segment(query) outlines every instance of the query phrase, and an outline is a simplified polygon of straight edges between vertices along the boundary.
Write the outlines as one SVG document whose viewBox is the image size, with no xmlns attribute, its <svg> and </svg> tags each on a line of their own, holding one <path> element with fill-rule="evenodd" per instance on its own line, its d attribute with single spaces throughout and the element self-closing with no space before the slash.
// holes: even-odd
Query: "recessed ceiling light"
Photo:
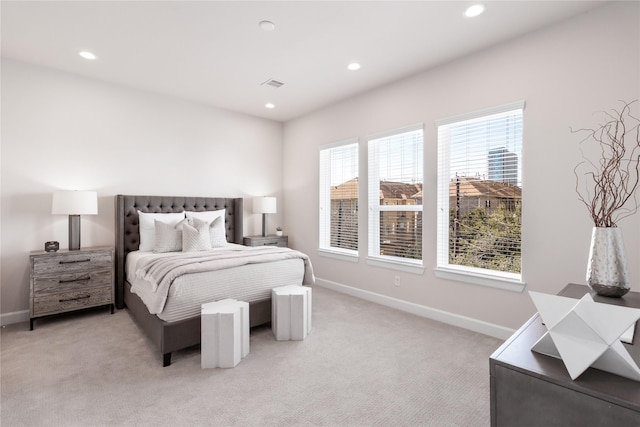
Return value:
<svg viewBox="0 0 640 427">
<path fill-rule="evenodd" d="M 276 28 L 274 23 L 270 21 L 265 20 L 260 22 L 259 23 L 259 28 L 264 31 L 272 31 Z"/>
<path fill-rule="evenodd" d="M 362 66 L 358 63 L 353 62 L 355 63 L 350 63 L 347 68 L 352 71 L 359 70 L 361 67 Z"/>
<path fill-rule="evenodd" d="M 77 54 L 83 58 L 90 60 L 94 60 L 97 59 L 97 56 L 91 52 L 87 51 L 81 51 Z"/>
<path fill-rule="evenodd" d="M 485 10 L 485 6 L 482 4 L 476 4 L 467 8 L 464 14 L 465 14 L 466 17 L 475 17 L 481 15 Z"/>
<path fill-rule="evenodd" d="M 269 103 L 265 104 L 265 106 L 266 108 L 271 109 L 275 108 L 275 105 L 272 103 Z"/>
</svg>

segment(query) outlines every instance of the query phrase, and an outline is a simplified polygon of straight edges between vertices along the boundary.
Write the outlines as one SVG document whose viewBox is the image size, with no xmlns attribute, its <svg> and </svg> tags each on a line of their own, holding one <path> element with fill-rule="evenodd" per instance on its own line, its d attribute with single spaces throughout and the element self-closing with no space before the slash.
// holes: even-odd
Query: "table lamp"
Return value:
<svg viewBox="0 0 640 427">
<path fill-rule="evenodd" d="M 267 234 L 267 223 L 266 214 L 271 213 L 276 213 L 276 197 L 254 197 L 253 200 L 253 213 L 259 213 L 263 215 L 262 224 L 262 235 L 264 238 Z"/>
<path fill-rule="evenodd" d="M 97 193 L 92 191 L 55 191 L 53 195 L 52 208 L 52 214 L 64 214 L 69 215 L 69 250 L 80 250 L 81 228 L 80 215 L 97 215 Z"/>
</svg>

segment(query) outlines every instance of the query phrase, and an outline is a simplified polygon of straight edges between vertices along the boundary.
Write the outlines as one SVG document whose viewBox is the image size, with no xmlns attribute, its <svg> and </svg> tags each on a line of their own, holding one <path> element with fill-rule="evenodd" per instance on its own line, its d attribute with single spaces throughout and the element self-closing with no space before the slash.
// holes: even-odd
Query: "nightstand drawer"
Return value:
<svg viewBox="0 0 640 427">
<path fill-rule="evenodd" d="M 84 272 L 62 273 L 48 277 L 44 275 L 33 277 L 33 289 L 36 295 L 43 295 L 47 294 L 65 292 L 82 290 L 87 288 L 103 286 L 110 287 L 112 283 L 112 270 L 105 270 Z"/>
<path fill-rule="evenodd" d="M 43 296 L 35 297 L 33 303 L 33 316 L 35 317 L 44 315 L 64 312 L 84 308 L 103 305 L 112 303 L 112 288 L 106 287 L 90 288 L 69 292 L 65 292 Z"/>
<path fill-rule="evenodd" d="M 275 237 L 277 238 L 265 238 L 260 240 L 256 242 L 255 243 L 256 246 L 277 246 L 281 243 L 282 239 Z"/>
<path fill-rule="evenodd" d="M 252 236 L 244 237 L 243 242 L 245 246 L 269 246 L 288 247 L 288 236 L 277 236 L 273 235 L 271 236 Z"/>
<path fill-rule="evenodd" d="M 33 260 L 33 273 L 37 276 L 49 276 L 58 275 L 62 273 L 89 271 L 99 269 L 112 269 L 112 258 L 110 252 L 87 253 L 65 253 L 63 254 L 38 257 Z"/>
</svg>

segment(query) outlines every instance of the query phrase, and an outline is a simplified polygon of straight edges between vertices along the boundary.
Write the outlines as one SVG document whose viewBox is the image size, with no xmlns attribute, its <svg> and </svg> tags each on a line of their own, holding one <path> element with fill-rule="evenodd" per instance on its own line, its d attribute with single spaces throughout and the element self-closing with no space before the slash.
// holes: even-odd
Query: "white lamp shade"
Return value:
<svg viewBox="0 0 640 427">
<path fill-rule="evenodd" d="M 276 213 L 276 197 L 254 197 L 253 200 L 253 213 L 259 213 L 263 214 L 266 213 Z"/>
<path fill-rule="evenodd" d="M 53 195 L 52 210 L 52 214 L 81 215 L 97 215 L 97 192 L 89 191 L 55 191 Z"/>
</svg>

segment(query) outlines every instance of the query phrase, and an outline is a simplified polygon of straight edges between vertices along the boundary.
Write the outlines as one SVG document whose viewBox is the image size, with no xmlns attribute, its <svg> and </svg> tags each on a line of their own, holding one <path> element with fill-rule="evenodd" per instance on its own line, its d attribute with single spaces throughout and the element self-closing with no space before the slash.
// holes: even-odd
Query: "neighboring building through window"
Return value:
<svg viewBox="0 0 640 427">
<path fill-rule="evenodd" d="M 518 157 L 515 153 L 509 152 L 505 147 L 500 147 L 500 148 L 489 150 L 487 162 L 488 166 L 488 180 L 509 184 L 513 186 L 518 186 Z"/>
<path fill-rule="evenodd" d="M 423 157 L 423 135 L 422 124 L 375 136 L 368 141 L 368 174 L 369 216 L 368 227 L 369 231 L 368 248 L 368 257 L 390 261 L 422 265 Z"/>
<path fill-rule="evenodd" d="M 510 105 L 438 122 L 438 267 L 468 273 L 474 273 L 512 280 L 521 280 L 521 222 L 522 188 L 521 156 L 522 150 L 522 120 L 524 101 Z"/>
<path fill-rule="evenodd" d="M 358 247 L 358 147 L 357 140 L 349 140 L 344 142 L 321 148 L 320 153 L 320 160 L 319 241 L 320 249 L 347 255 L 357 255 Z"/>
</svg>

